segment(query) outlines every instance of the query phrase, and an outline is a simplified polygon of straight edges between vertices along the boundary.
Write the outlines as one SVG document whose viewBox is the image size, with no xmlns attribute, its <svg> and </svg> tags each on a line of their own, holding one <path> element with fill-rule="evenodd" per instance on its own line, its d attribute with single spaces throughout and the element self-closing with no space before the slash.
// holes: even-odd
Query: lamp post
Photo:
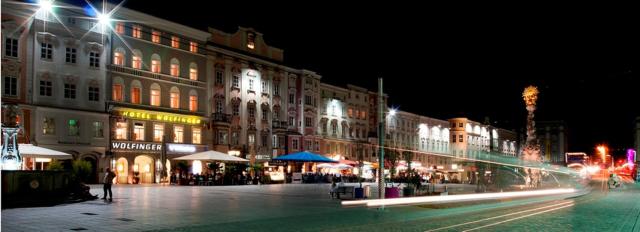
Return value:
<svg viewBox="0 0 640 232">
<path fill-rule="evenodd" d="M 383 92 L 383 79 L 379 77 L 378 82 L 378 139 L 379 157 L 378 162 L 379 160 L 378 175 L 378 193 L 379 199 L 384 199 L 385 190 L 384 175 L 384 151 L 385 123 L 384 112 L 385 108 Z"/>
</svg>

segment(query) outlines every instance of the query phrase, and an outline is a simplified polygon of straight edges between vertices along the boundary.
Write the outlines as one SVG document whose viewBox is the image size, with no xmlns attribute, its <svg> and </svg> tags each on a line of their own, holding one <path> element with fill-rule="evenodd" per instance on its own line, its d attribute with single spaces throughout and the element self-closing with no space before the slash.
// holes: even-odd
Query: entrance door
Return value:
<svg viewBox="0 0 640 232">
<path fill-rule="evenodd" d="M 138 180 L 138 183 L 154 183 L 155 171 L 155 167 L 154 163 L 153 158 L 150 157 L 146 155 L 139 155 L 141 156 L 137 156 L 134 160 L 134 176 L 135 180 Z"/>
<path fill-rule="evenodd" d="M 94 184 L 99 183 L 98 180 L 97 172 L 98 166 L 97 168 L 97 163 L 96 159 L 92 156 L 86 156 L 82 159 L 85 161 L 89 162 L 91 165 L 91 171 L 87 179 L 88 184 Z"/>
</svg>

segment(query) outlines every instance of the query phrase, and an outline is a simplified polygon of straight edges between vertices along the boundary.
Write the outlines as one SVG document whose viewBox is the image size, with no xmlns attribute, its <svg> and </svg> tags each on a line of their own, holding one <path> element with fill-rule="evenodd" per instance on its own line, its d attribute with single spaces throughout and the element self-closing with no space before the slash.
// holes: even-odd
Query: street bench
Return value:
<svg viewBox="0 0 640 232">
<path fill-rule="evenodd" d="M 332 198 L 335 196 L 338 199 L 343 199 L 339 196 L 342 194 L 345 195 L 349 194 L 350 196 L 350 198 L 354 198 L 354 191 L 355 187 L 351 186 L 339 186 L 331 191 L 330 193 Z"/>
</svg>

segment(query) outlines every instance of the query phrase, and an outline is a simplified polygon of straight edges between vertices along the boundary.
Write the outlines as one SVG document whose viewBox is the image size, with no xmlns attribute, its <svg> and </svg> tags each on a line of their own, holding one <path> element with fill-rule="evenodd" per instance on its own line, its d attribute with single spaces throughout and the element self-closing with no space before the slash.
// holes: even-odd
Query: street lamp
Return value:
<svg viewBox="0 0 640 232">
<path fill-rule="evenodd" d="M 52 10 L 53 6 L 53 5 L 52 1 L 48 0 L 40 0 L 38 3 L 39 7 L 40 5 L 40 10 L 44 12 L 50 12 Z"/>
</svg>

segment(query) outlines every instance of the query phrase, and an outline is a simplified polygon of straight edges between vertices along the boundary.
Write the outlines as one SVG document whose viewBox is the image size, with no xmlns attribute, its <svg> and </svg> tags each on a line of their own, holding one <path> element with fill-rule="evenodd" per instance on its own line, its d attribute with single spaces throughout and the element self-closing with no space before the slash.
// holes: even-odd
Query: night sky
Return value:
<svg viewBox="0 0 640 232">
<path fill-rule="evenodd" d="M 149 1 L 130 1 L 124 3 L 127 7 L 204 30 L 209 26 L 228 32 L 235 32 L 238 26 L 251 27 L 264 34 L 266 43 L 285 50 L 285 63 L 290 66 L 315 71 L 321 75 L 323 82 L 343 86 L 349 83 L 377 90 L 377 77 L 385 78 L 386 91 L 390 96 L 390 104 L 402 110 L 442 119 L 459 116 L 482 122 L 488 116 L 495 125 L 510 129 L 524 128 L 526 112 L 521 96 L 523 88 L 531 84 L 537 85 L 541 91 L 536 120 L 565 120 L 569 131 L 569 150 L 592 153 L 596 143 L 606 143 L 615 148 L 631 147 L 632 142 L 634 118 L 640 115 L 640 83 L 637 70 L 640 57 L 637 23 L 624 8 L 610 9 L 600 6 L 536 6 L 494 5 L 471 6 L 451 5 L 447 6 L 412 3 L 363 1 L 358 3 L 290 1 L 264 2 L 230 1 L 186 1 L 175 4 L 157 4 L 152 8 Z"/>
</svg>

